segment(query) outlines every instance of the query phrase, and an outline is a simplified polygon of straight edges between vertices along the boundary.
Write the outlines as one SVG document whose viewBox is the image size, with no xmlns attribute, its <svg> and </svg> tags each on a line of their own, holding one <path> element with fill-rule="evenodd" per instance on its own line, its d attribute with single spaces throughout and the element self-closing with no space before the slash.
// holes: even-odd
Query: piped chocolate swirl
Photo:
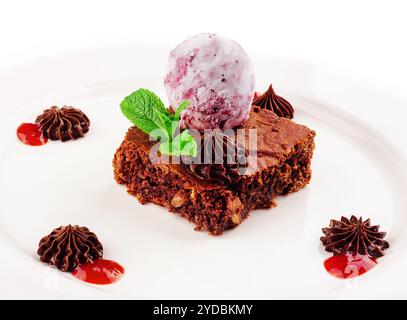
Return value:
<svg viewBox="0 0 407 320">
<path fill-rule="evenodd" d="M 73 107 L 65 106 L 61 108 L 54 106 L 43 111 L 43 114 L 39 115 L 35 121 L 40 127 L 45 137 L 54 140 L 60 140 L 63 142 L 73 139 L 77 139 L 84 136 L 89 131 L 90 121 L 88 117 L 80 110 Z"/>
<path fill-rule="evenodd" d="M 188 172 L 199 178 L 200 178 L 209 182 L 219 183 L 223 185 L 229 185 L 237 182 L 241 179 L 241 175 L 239 169 L 247 165 L 245 163 L 246 150 L 243 144 L 238 142 L 235 136 L 235 132 L 232 130 L 223 131 L 219 129 L 207 130 L 201 135 L 200 144 L 201 147 L 195 160 L 199 160 L 189 164 L 183 164 Z"/>
<path fill-rule="evenodd" d="M 272 111 L 280 117 L 289 118 L 287 119 L 292 119 L 294 115 L 294 109 L 290 103 L 284 98 L 276 94 L 271 84 L 270 85 L 267 91 L 261 95 L 255 98 L 252 104 L 259 107 L 262 109 L 267 109 Z"/>
<path fill-rule="evenodd" d="M 74 226 L 69 225 L 67 226 L 62 226 L 53 230 L 50 234 L 44 237 L 40 240 L 39 247 L 37 252 L 41 261 L 55 266 L 62 271 L 67 272 L 71 272 L 78 266 L 87 262 L 90 262 L 103 257 L 103 247 L 96 235 L 87 228 L 76 225 Z"/>
<path fill-rule="evenodd" d="M 335 255 L 347 253 L 366 255 L 367 254 L 374 258 L 383 257 L 385 249 L 389 248 L 389 243 L 385 240 L 386 232 L 379 232 L 379 225 L 371 225 L 370 219 L 363 220 L 362 217 L 358 218 L 352 215 L 350 219 L 342 216 L 340 221 L 336 220 L 331 220 L 329 227 L 321 229 L 325 236 L 319 238 L 324 246 L 326 251 L 331 252 Z"/>
</svg>

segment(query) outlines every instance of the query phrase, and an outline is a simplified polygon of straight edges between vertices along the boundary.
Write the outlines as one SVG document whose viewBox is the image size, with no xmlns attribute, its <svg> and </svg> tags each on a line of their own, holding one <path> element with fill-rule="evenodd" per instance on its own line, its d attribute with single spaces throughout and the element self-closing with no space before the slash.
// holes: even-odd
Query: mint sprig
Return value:
<svg viewBox="0 0 407 320">
<path fill-rule="evenodd" d="M 179 119 L 180 113 L 185 109 L 186 109 L 190 102 L 187 100 L 184 101 L 180 104 L 176 110 L 174 115 L 173 118 L 176 121 L 180 120 Z"/>
<path fill-rule="evenodd" d="M 159 149 L 161 153 L 165 154 L 169 154 L 175 156 L 180 156 L 184 155 L 194 157 L 197 155 L 197 145 L 195 140 L 192 135 L 189 134 L 188 130 L 184 130 L 179 134 L 170 142 L 167 141 L 160 144 L 160 148 Z"/>
<path fill-rule="evenodd" d="M 197 153 L 197 147 L 195 139 L 189 133 L 187 129 L 183 131 L 174 138 L 174 134 L 178 125 L 180 114 L 189 104 L 189 101 L 184 101 L 179 105 L 174 114 L 172 114 L 166 109 L 164 104 L 157 95 L 146 89 L 139 89 L 128 96 L 121 102 L 120 106 L 123 114 L 127 118 L 136 126 L 145 133 L 161 139 L 160 152 L 164 154 L 179 156 L 185 155 L 195 157 Z"/>
<path fill-rule="evenodd" d="M 125 98 L 120 104 L 123 114 L 136 126 L 141 130 L 148 134 L 155 129 L 159 128 L 166 130 L 169 120 L 167 114 L 168 113 L 159 97 L 149 90 L 144 89 L 140 89 Z"/>
</svg>

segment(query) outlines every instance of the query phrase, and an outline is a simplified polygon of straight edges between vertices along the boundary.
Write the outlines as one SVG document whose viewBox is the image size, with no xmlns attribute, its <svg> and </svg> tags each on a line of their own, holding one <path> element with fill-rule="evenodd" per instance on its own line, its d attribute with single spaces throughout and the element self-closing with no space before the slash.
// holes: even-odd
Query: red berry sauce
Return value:
<svg viewBox="0 0 407 320">
<path fill-rule="evenodd" d="M 89 283 L 103 285 L 107 284 L 111 284 L 117 281 L 121 278 L 125 271 L 123 267 L 119 264 L 111 260 L 99 259 L 92 262 L 86 263 L 77 267 L 72 273 L 74 277 L 78 279 Z"/>
<path fill-rule="evenodd" d="M 32 146 L 38 146 L 43 145 L 47 142 L 47 138 L 43 136 L 43 133 L 39 126 L 39 125 L 31 123 L 22 123 L 17 129 L 17 136 L 20 141 L 25 144 Z"/>
<path fill-rule="evenodd" d="M 350 253 L 334 256 L 333 256 L 324 261 L 324 267 L 332 276 L 343 279 L 348 279 L 356 277 L 361 275 L 376 266 L 377 263 L 375 259 L 367 255 L 354 255 Z"/>
</svg>

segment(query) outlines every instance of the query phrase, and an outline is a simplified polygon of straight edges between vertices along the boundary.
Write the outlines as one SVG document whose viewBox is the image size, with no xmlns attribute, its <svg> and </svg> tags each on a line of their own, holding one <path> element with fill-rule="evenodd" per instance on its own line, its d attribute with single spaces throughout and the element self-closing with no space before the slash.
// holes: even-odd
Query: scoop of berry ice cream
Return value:
<svg viewBox="0 0 407 320">
<path fill-rule="evenodd" d="M 247 118 L 254 95 L 255 78 L 253 66 L 248 56 L 241 46 L 232 40 L 212 33 L 203 33 L 188 38 L 170 52 L 166 75 L 164 81 L 167 93 L 171 105 L 174 109 L 185 100 L 189 100 L 190 104 L 181 114 L 181 128 L 210 129 L 226 129 L 238 126 Z"/>
</svg>

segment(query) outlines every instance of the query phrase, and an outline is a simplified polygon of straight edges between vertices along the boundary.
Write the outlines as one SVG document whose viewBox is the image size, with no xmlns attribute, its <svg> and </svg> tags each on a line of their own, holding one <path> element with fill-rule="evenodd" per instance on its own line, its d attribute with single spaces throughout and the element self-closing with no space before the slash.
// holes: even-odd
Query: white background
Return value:
<svg viewBox="0 0 407 320">
<path fill-rule="evenodd" d="M 374 83 L 394 94 L 406 97 L 407 47 L 406 35 L 407 29 L 407 6 L 405 1 L 314 1 L 208 0 L 194 1 L 190 0 L 152 1 L 120 0 L 110 1 L 72 0 L 68 1 L 48 0 L 25 1 L 19 0 L 0 0 L 0 68 L 10 66 L 20 62 L 56 53 L 98 46 L 107 46 L 119 44 L 167 42 L 175 45 L 188 35 L 208 31 L 224 34 L 236 40 L 248 49 L 292 57 L 330 67 L 367 83 Z"/>
<path fill-rule="evenodd" d="M 407 4 L 403 1 L 284 1 L 226 0 L 178 1 L 174 0 L 160 1 L 133 1 L 39 0 L 31 1 L 11 0 L 0 0 L 0 68 L 6 68 L 22 62 L 49 55 L 86 48 L 138 43 L 157 44 L 163 42 L 175 45 L 191 34 L 209 31 L 227 35 L 243 45 L 248 50 L 261 51 L 311 62 L 314 66 L 333 69 L 368 86 L 378 87 L 407 102 L 406 78 L 407 66 L 407 45 L 406 41 L 407 21 Z M 387 127 L 388 136 L 404 142 L 405 128 L 402 118 L 407 112 L 402 103 L 397 104 L 398 110 L 396 115 L 403 127 L 394 125 L 392 117 L 381 113 L 388 105 L 381 107 L 366 102 L 358 117 L 369 117 L 369 122 L 377 128 Z M 405 287 L 397 284 L 396 275 L 405 275 L 406 259 L 404 263 L 392 264 L 393 281 L 386 281 L 396 297 L 404 293 Z M 334 95 L 338 105 L 345 105 L 348 90 L 350 96 L 354 97 L 360 88 L 345 85 L 335 93 L 343 92 L 343 96 Z M 27 89 L 26 82 L 32 82 L 32 74 L 26 76 L 21 86 L 21 95 Z M 158 222 L 176 224 L 175 220 L 157 215 Z M 1 93 L 4 88 L 0 87 L 0 96 L 3 106 L 7 109 L 7 101 Z M 122 190 L 117 189 L 117 196 L 131 201 Z M 372 96 L 363 95 L 363 100 L 354 100 L 351 106 L 360 101 L 372 100 Z M 49 79 L 38 72 L 39 81 L 44 77 L 44 83 L 49 83 Z M 341 82 L 328 82 L 326 88 Z M 317 221 L 317 227 L 310 231 L 319 230 L 321 224 Z M 140 59 L 140 55 L 134 54 L 134 60 Z M 364 93 L 375 91 L 362 88 Z M 317 258 L 312 263 L 321 263 Z M 107 181 L 111 182 L 110 171 Z M 111 231 L 106 227 L 106 235 Z M 135 272 L 128 275 L 137 276 Z M 59 216 L 53 218 L 59 221 Z M 35 90 L 35 85 L 30 89 Z"/>
</svg>

